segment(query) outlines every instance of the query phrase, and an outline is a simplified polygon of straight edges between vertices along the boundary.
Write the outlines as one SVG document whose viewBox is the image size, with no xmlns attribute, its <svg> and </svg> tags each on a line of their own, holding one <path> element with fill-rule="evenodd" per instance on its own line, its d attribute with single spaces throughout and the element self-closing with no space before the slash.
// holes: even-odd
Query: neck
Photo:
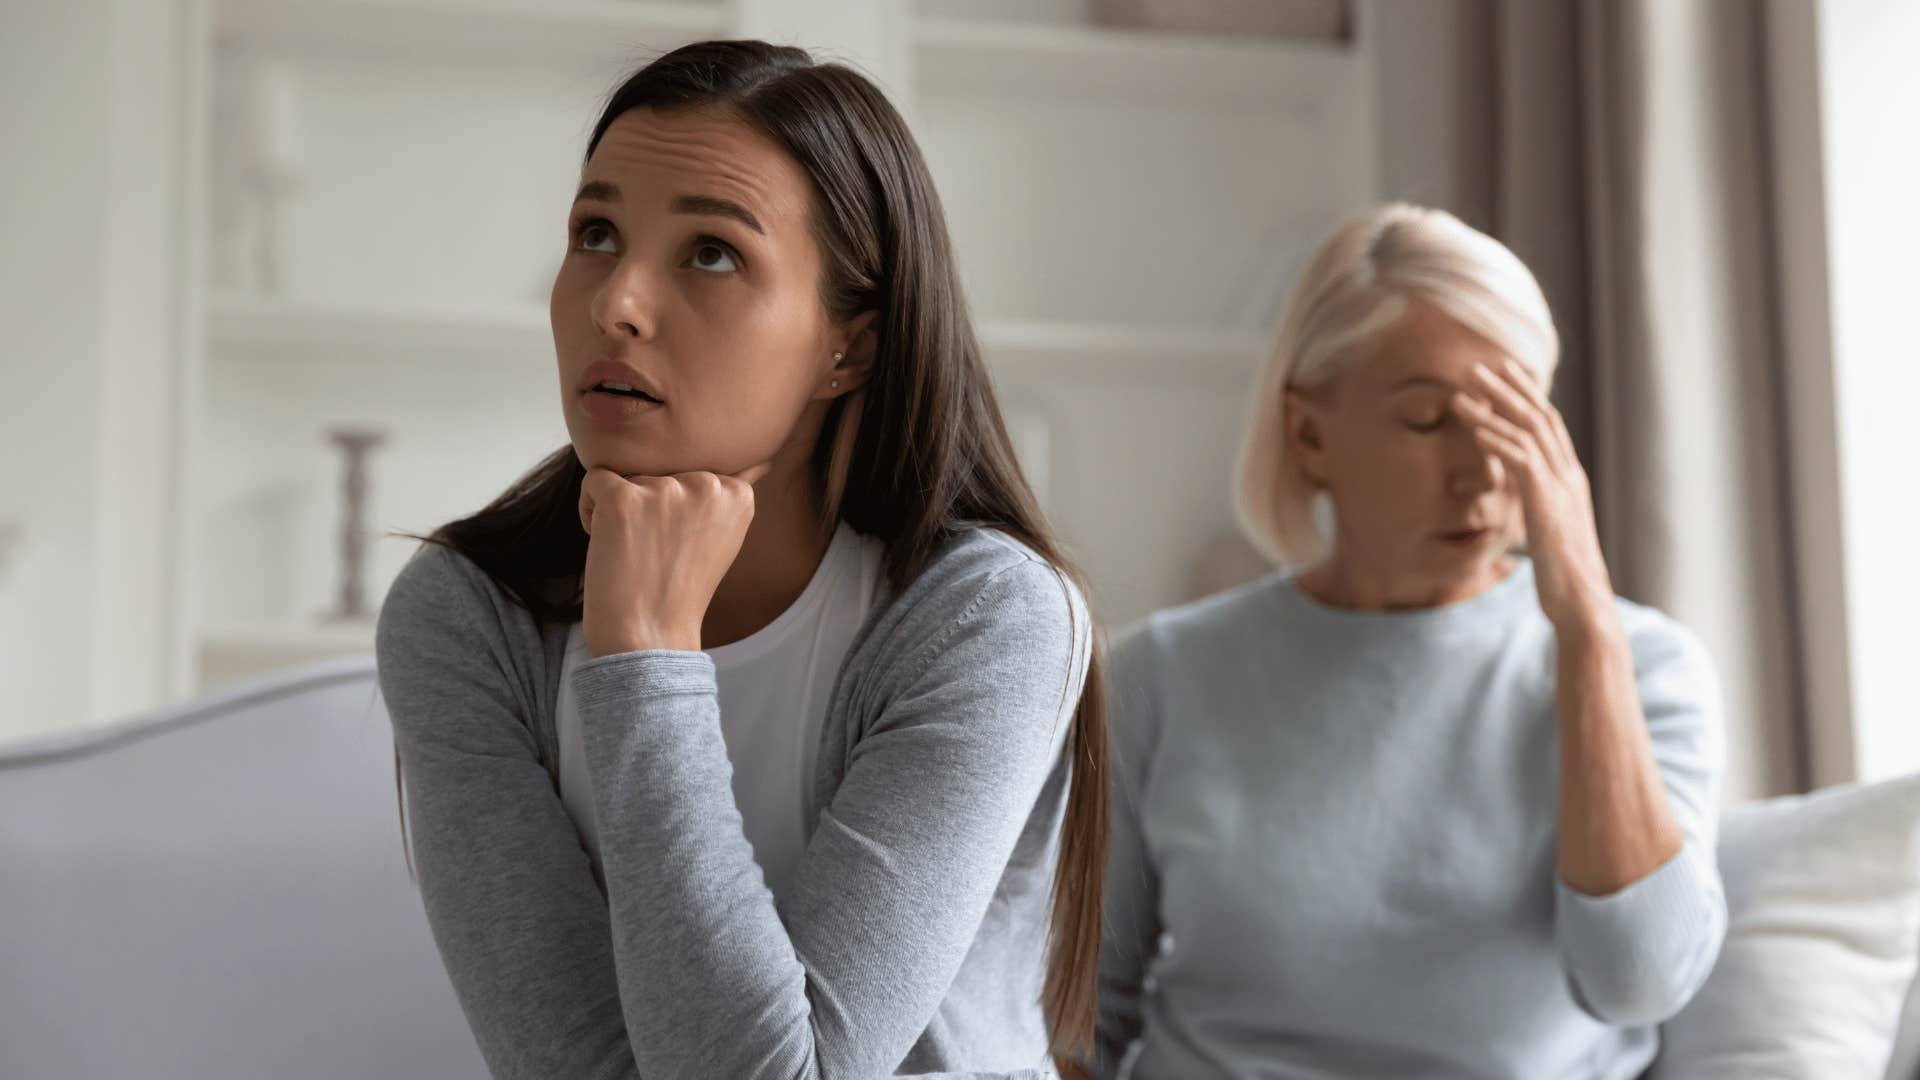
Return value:
<svg viewBox="0 0 1920 1080">
<path fill-rule="evenodd" d="M 776 461 L 773 468 L 755 485 L 755 512 L 737 557 L 717 587 L 701 627 L 702 648 L 718 647 L 742 640 L 771 623 L 799 597 L 818 568 L 832 536 L 819 527 L 818 502 L 806 460 L 802 457 Z"/>
<path fill-rule="evenodd" d="M 1296 585 L 1314 599 L 1330 607 L 1359 611 L 1396 611 L 1424 609 L 1471 600 L 1505 579 L 1515 566 L 1515 559 L 1504 551 L 1492 558 L 1479 560 L 1459 574 L 1437 579 L 1430 575 L 1372 561 L 1337 549 L 1326 561 L 1296 577 Z"/>
</svg>

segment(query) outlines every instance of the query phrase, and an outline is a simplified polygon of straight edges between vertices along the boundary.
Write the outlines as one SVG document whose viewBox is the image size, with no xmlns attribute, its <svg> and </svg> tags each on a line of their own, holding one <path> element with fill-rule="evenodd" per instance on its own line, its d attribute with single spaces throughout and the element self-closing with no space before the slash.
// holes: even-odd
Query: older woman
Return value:
<svg viewBox="0 0 1920 1080">
<path fill-rule="evenodd" d="M 1115 790 L 1097 1073 L 1146 1079 L 1207 1077 L 1636 1077 L 1656 1054 L 1656 1025 L 1684 1005 L 1713 966 L 1727 918 L 1712 854 L 1722 721 L 1714 665 L 1695 637 L 1667 616 L 1615 597 L 1596 536 L 1588 483 L 1547 392 L 1558 342 L 1539 286 L 1509 250 L 1444 213 L 1395 204 L 1341 227 L 1299 281 L 1247 434 L 1235 492 L 1246 532 L 1284 569 L 1246 587 L 1150 618 L 1127 634 L 1113 657 Z"/>
</svg>

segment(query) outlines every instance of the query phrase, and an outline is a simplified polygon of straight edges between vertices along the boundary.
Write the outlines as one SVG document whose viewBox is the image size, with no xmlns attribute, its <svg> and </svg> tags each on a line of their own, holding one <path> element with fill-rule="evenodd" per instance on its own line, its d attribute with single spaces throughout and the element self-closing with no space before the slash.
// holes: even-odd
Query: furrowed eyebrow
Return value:
<svg viewBox="0 0 1920 1080">
<path fill-rule="evenodd" d="M 613 203 L 621 202 L 621 194 L 617 186 L 607 181 L 589 181 L 580 188 L 576 195 L 575 202 L 586 201 L 595 201 Z"/>
<path fill-rule="evenodd" d="M 704 195 L 682 195 L 675 198 L 669 207 L 674 213 L 701 216 L 717 216 L 734 220 L 762 236 L 766 235 L 766 230 L 757 217 L 743 205 L 728 199 Z M 574 201 L 578 203 L 583 201 L 613 203 L 619 203 L 623 196 L 615 184 L 601 179 L 584 183 L 577 193 Z"/>
<path fill-rule="evenodd" d="M 763 237 L 766 231 L 757 218 L 747 209 L 738 203 L 726 199 L 701 195 L 683 195 L 675 198 L 671 206 L 672 212 L 706 216 L 718 216 L 733 219 Z"/>
</svg>

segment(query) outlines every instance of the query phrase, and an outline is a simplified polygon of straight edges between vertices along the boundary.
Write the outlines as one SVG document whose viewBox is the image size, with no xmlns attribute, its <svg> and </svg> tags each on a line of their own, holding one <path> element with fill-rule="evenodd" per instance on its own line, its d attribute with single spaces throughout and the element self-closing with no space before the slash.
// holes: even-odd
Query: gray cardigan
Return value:
<svg viewBox="0 0 1920 1080">
<path fill-rule="evenodd" d="M 964 531 L 904 590 L 879 602 L 841 667 L 821 736 L 807 823 L 809 843 L 788 895 L 776 906 L 743 834 L 718 719 L 713 663 L 704 652 L 645 651 L 597 657 L 574 672 L 605 862 L 604 896 L 557 793 L 554 710 L 567 627 L 538 624 L 467 558 L 426 546 L 403 569 L 383 605 L 376 639 L 380 678 L 401 759 L 415 868 L 434 938 L 489 1067 L 497 1078 L 865 1077 L 955 1071 L 1052 1076 L 1041 1009 L 1051 888 L 1069 772 L 1063 746 L 1089 661 L 1090 620 L 1080 594 L 1035 553 L 1000 532 Z"/>
</svg>

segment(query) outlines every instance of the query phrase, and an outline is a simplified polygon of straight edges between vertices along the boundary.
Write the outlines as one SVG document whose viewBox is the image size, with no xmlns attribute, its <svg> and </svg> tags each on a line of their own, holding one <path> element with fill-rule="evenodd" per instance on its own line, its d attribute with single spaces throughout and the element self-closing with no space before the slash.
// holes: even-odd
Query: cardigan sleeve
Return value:
<svg viewBox="0 0 1920 1080">
<path fill-rule="evenodd" d="M 414 868 L 434 940 L 490 1073 L 496 1078 L 579 1077 L 594 1080 L 634 1080 L 638 1077 L 621 1007 L 609 922 L 585 849 L 539 756 L 527 720 L 535 706 L 517 678 L 512 628 L 529 617 L 507 603 L 470 561 L 442 548 L 427 545 L 402 569 L 381 609 L 376 640 L 380 685 L 393 729 L 403 783 Z"/>
</svg>

